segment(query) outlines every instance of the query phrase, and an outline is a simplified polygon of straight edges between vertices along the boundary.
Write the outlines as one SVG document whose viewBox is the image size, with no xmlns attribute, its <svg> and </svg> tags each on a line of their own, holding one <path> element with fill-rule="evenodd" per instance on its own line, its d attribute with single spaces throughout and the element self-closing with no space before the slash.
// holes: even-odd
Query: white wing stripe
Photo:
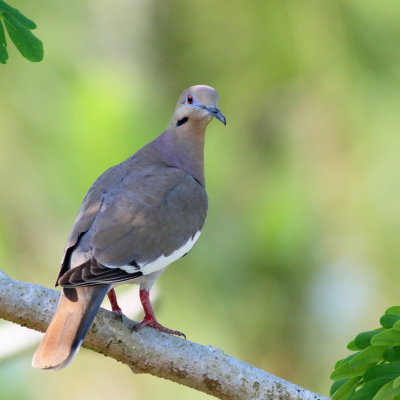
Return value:
<svg viewBox="0 0 400 400">
<path fill-rule="evenodd" d="M 189 239 L 183 246 L 176 250 L 168 256 L 161 255 L 159 258 L 148 263 L 138 263 L 140 270 L 136 267 L 130 265 L 120 266 L 113 266 L 107 265 L 108 268 L 120 268 L 128 273 L 132 273 L 140 271 L 145 275 L 147 275 L 161 270 L 165 268 L 170 264 L 177 260 L 183 256 L 191 250 L 198 239 L 201 233 L 199 230 L 194 236 L 194 237 Z"/>
</svg>

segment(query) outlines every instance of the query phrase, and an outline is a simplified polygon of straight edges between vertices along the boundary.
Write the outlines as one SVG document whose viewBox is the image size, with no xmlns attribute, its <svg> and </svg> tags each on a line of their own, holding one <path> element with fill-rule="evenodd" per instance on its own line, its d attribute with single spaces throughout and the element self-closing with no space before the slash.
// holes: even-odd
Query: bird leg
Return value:
<svg viewBox="0 0 400 400">
<path fill-rule="evenodd" d="M 141 301 L 144 311 L 145 315 L 143 321 L 137 324 L 132 330 L 138 331 L 145 326 L 149 326 L 160 331 L 173 335 L 182 336 L 186 339 L 186 335 L 179 331 L 172 330 L 161 325 L 156 319 L 151 303 L 149 295 L 149 291 L 145 290 L 140 290 L 139 292 Z"/>
<path fill-rule="evenodd" d="M 120 319 L 122 323 L 122 320 L 124 315 L 117 301 L 116 293 L 115 292 L 114 288 L 113 288 L 109 290 L 107 294 L 112 308 L 112 312 L 118 317 L 116 318 Z"/>
</svg>

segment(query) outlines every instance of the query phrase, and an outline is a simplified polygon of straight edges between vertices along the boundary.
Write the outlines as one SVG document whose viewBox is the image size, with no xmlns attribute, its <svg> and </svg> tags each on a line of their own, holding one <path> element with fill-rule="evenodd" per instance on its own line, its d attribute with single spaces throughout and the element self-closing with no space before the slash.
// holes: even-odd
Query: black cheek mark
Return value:
<svg viewBox="0 0 400 400">
<path fill-rule="evenodd" d="M 186 123 L 189 119 L 188 117 L 185 117 L 177 121 L 176 125 L 177 127 L 182 125 Z"/>
</svg>

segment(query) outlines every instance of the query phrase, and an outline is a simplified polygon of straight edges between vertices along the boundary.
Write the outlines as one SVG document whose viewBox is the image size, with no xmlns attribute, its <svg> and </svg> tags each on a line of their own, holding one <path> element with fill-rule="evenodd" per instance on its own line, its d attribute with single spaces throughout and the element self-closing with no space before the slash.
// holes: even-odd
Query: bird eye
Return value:
<svg viewBox="0 0 400 400">
<path fill-rule="evenodd" d="M 187 98 L 187 103 L 189 104 L 193 104 L 194 98 L 193 100 L 193 96 L 189 95 Z"/>
</svg>

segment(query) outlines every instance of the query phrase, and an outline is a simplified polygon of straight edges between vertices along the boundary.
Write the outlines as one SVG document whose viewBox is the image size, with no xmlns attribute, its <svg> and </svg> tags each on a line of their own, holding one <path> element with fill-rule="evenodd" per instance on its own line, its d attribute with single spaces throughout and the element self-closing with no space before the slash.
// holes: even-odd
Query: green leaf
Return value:
<svg viewBox="0 0 400 400">
<path fill-rule="evenodd" d="M 396 388 L 400 386 L 400 376 L 398 377 L 395 379 L 394 379 L 393 383 L 393 387 Z"/>
<path fill-rule="evenodd" d="M 361 352 L 359 352 L 351 354 L 345 358 L 340 360 L 336 362 L 334 369 L 336 369 L 340 366 L 351 360 L 359 354 Z"/>
<path fill-rule="evenodd" d="M 393 329 L 389 329 L 387 330 L 382 332 L 375 335 L 371 340 L 371 344 L 379 346 L 395 346 L 400 345 L 400 332 Z"/>
<path fill-rule="evenodd" d="M 387 383 L 391 381 L 391 378 L 383 377 L 385 378 L 380 378 L 370 381 L 362 386 L 359 390 L 355 392 L 354 396 L 352 396 L 351 400 L 371 400 L 380 389 Z"/>
<path fill-rule="evenodd" d="M 398 321 L 394 323 L 393 328 L 394 329 L 398 331 L 400 331 L 400 321 Z"/>
<path fill-rule="evenodd" d="M 346 362 L 333 371 L 330 378 L 333 380 L 337 380 L 346 378 L 359 377 L 363 375 L 364 375 L 365 371 L 371 367 L 373 365 L 369 364 L 365 364 L 355 367 L 351 367 L 349 366 L 349 362 Z"/>
<path fill-rule="evenodd" d="M 367 347 L 371 344 L 371 338 L 385 330 L 383 328 L 379 328 L 379 329 L 372 330 L 370 331 L 362 332 L 356 336 L 355 340 L 354 338 L 354 343 L 359 349 L 363 349 Z"/>
<path fill-rule="evenodd" d="M 362 351 L 349 362 L 349 366 L 351 367 L 355 367 L 366 364 L 374 364 L 377 362 L 382 360 L 384 351 L 388 348 L 385 346 L 370 346 Z"/>
<path fill-rule="evenodd" d="M 332 396 L 342 385 L 348 381 L 348 379 L 341 379 L 336 381 L 331 385 L 330 392 L 330 396 Z"/>
<path fill-rule="evenodd" d="M 353 339 L 352 341 L 348 343 L 347 348 L 348 350 L 353 351 L 357 351 L 362 350 L 355 345 L 355 341 Z"/>
<path fill-rule="evenodd" d="M 393 362 L 394 361 L 400 361 L 400 346 L 392 346 L 394 347 L 390 347 L 383 353 L 383 357 L 385 361 Z"/>
<path fill-rule="evenodd" d="M 32 34 L 30 30 L 23 25 L 11 15 L 5 12 L 3 14 L 6 27 L 8 33 L 11 39 L 17 48 L 24 57 L 33 62 L 40 62 L 43 58 L 43 45 L 41 41 Z"/>
<path fill-rule="evenodd" d="M 358 383 L 358 378 L 351 378 L 353 379 L 348 379 L 345 383 L 341 385 L 337 391 L 332 395 L 331 399 L 334 400 L 349 400 L 350 398 L 353 394 L 354 393 Z"/>
<path fill-rule="evenodd" d="M 5 12 L 12 16 L 16 19 L 23 25 L 27 28 L 32 30 L 37 28 L 36 23 L 25 16 L 18 10 L 16 8 L 12 7 L 6 3 L 2 0 L 0 0 L 0 14 L 2 14 L 2 12 Z"/>
<path fill-rule="evenodd" d="M 391 306 L 393 307 L 389 307 L 385 312 L 385 314 L 400 314 L 400 306 Z"/>
<path fill-rule="evenodd" d="M 365 372 L 364 376 L 364 380 L 365 382 L 370 381 L 377 378 L 385 377 L 389 377 L 392 379 L 398 377 L 400 374 L 400 362 L 394 362 L 392 363 L 387 363 L 373 366 Z"/>
<path fill-rule="evenodd" d="M 6 64 L 8 58 L 7 45 L 3 26 L 1 16 L 0 18 L 0 63 L 5 64 Z"/>
<path fill-rule="evenodd" d="M 336 370 L 341 364 L 342 366 L 343 360 L 343 359 L 341 359 L 337 361 L 334 366 L 334 370 Z"/>
<path fill-rule="evenodd" d="M 394 397 L 400 394 L 400 386 L 395 388 L 393 387 L 394 381 L 395 380 L 392 380 L 384 385 L 376 394 L 373 398 L 373 400 L 393 400 Z"/>
<path fill-rule="evenodd" d="M 383 327 L 388 328 L 392 328 L 395 323 L 400 320 L 400 314 L 385 314 L 380 318 L 380 322 Z"/>
</svg>

